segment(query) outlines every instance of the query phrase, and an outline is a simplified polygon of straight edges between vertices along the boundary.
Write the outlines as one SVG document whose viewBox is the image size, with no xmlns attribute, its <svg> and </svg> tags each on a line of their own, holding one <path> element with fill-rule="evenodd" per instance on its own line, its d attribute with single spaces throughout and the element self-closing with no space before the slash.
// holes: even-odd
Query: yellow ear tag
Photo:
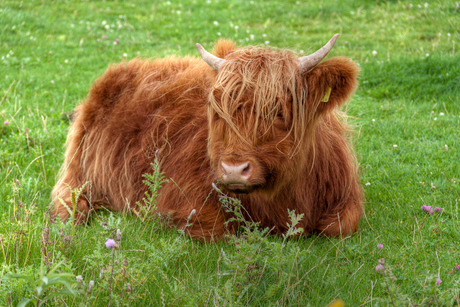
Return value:
<svg viewBox="0 0 460 307">
<path fill-rule="evenodd" d="M 324 96 L 321 101 L 322 102 L 328 102 L 329 100 L 329 99 L 331 92 L 331 88 L 328 86 L 326 86 L 326 90 Z"/>
</svg>

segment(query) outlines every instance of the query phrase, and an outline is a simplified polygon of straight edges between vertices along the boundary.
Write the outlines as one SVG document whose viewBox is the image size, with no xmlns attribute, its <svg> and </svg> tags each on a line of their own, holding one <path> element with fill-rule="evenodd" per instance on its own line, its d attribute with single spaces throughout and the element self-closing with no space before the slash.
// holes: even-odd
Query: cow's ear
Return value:
<svg viewBox="0 0 460 307">
<path fill-rule="evenodd" d="M 341 57 L 335 57 L 320 64 L 313 69 L 304 74 L 308 89 L 308 100 L 307 104 L 315 110 L 316 108 L 316 113 L 319 114 L 329 111 L 344 104 L 351 96 L 357 87 L 358 81 L 359 69 L 356 63 L 352 62 L 349 58 Z"/>
</svg>

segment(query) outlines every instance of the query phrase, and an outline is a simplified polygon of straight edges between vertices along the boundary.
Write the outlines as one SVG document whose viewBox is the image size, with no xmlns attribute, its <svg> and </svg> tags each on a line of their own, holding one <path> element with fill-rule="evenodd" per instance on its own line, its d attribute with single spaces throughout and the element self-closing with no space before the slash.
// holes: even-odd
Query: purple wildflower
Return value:
<svg viewBox="0 0 460 307">
<path fill-rule="evenodd" d="M 436 285 L 440 285 L 442 282 L 442 280 L 438 277 L 436 280 Z"/>
<path fill-rule="evenodd" d="M 433 210 L 437 213 L 439 213 L 443 210 L 439 207 L 437 207 Z"/>
<path fill-rule="evenodd" d="M 105 246 L 108 248 L 114 248 L 118 247 L 118 245 L 115 240 L 111 239 L 107 239 L 106 243 L 105 241 Z"/>
<path fill-rule="evenodd" d="M 104 34 L 102 37 L 104 39 L 108 38 L 106 37 L 108 36 Z"/>
<path fill-rule="evenodd" d="M 460 265 L 456 265 L 455 268 L 458 270 L 460 270 Z"/>
<path fill-rule="evenodd" d="M 385 270 L 383 265 L 382 264 L 378 264 L 375 268 L 376 272 L 379 273 L 383 273 L 384 271 Z"/>
<path fill-rule="evenodd" d="M 119 44 L 119 39 L 117 39 L 119 38 L 115 39 L 114 44 Z"/>
<path fill-rule="evenodd" d="M 379 250 L 383 249 L 383 244 L 378 244 L 377 247 Z"/>
<path fill-rule="evenodd" d="M 8 125 L 9 123 L 6 119 L 4 122 L 4 125 Z"/>
</svg>

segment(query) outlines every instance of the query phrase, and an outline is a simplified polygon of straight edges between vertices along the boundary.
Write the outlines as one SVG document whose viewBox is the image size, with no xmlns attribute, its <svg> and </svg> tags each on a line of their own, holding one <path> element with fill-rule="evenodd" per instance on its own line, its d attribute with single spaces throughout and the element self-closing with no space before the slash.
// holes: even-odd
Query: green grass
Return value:
<svg viewBox="0 0 460 307">
<path fill-rule="evenodd" d="M 73 280 L 71 288 L 83 290 L 78 296 L 55 296 L 52 305 L 142 305 L 213 306 L 260 305 L 325 306 L 338 297 L 349 306 L 459 306 L 460 270 L 454 269 L 460 262 L 460 228 L 459 211 L 460 189 L 460 41 L 458 0 L 416 2 L 347 0 L 299 1 L 135 1 L 20 1 L 4 0 L 0 5 L 0 255 L 3 277 L 14 272 L 38 278 L 42 261 L 50 268 L 65 260 L 56 272 L 82 275 L 84 285 Z M 330 56 L 342 55 L 352 57 L 361 67 L 360 87 L 346 109 L 355 128 L 353 139 L 361 168 L 361 180 L 366 196 L 365 211 L 358 234 L 344 238 L 309 237 L 283 242 L 283 238 L 271 237 L 251 228 L 245 236 L 211 244 L 194 241 L 156 221 L 145 223 L 131 215 L 98 213 L 89 226 L 76 228 L 74 237 L 69 226 L 50 223 L 47 212 L 57 172 L 63 160 L 64 144 L 69 123 L 67 115 L 86 95 L 93 81 L 112 63 L 138 56 L 152 58 L 173 54 L 199 56 L 194 45 L 199 42 L 209 49 L 221 37 L 232 39 L 240 45 L 266 44 L 307 54 L 323 45 L 335 33 L 342 33 Z M 37 293 L 36 286 L 25 279 L 4 279 L 0 285 L 0 305 L 13 305 Z M 115 237 L 117 228 L 123 233 L 118 250 L 105 249 L 104 240 Z M 442 208 L 442 213 L 430 215 L 420 208 L 424 204 Z M 385 258 L 386 274 L 376 273 L 379 258 Z M 58 292 L 63 286 L 49 286 L 46 295 Z M 86 290 L 91 279 L 96 282 L 91 293 Z M 438 276 L 443 282 L 436 286 Z"/>
</svg>

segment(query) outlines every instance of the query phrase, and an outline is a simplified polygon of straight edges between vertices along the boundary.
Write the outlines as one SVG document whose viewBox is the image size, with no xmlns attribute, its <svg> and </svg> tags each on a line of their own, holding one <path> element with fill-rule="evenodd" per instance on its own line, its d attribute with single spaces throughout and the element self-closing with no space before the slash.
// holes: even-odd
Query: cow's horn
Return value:
<svg viewBox="0 0 460 307">
<path fill-rule="evenodd" d="M 209 65 L 217 71 L 218 71 L 221 66 L 225 61 L 225 60 L 215 56 L 208 52 L 198 43 L 197 42 L 196 46 L 201 55 L 203 60 Z"/>
<path fill-rule="evenodd" d="M 335 34 L 326 45 L 325 45 L 314 53 L 310 55 L 299 58 L 301 70 L 302 73 L 308 71 L 313 68 L 321 62 L 321 60 L 325 58 L 334 45 L 336 41 L 339 36 L 339 34 Z"/>
</svg>

